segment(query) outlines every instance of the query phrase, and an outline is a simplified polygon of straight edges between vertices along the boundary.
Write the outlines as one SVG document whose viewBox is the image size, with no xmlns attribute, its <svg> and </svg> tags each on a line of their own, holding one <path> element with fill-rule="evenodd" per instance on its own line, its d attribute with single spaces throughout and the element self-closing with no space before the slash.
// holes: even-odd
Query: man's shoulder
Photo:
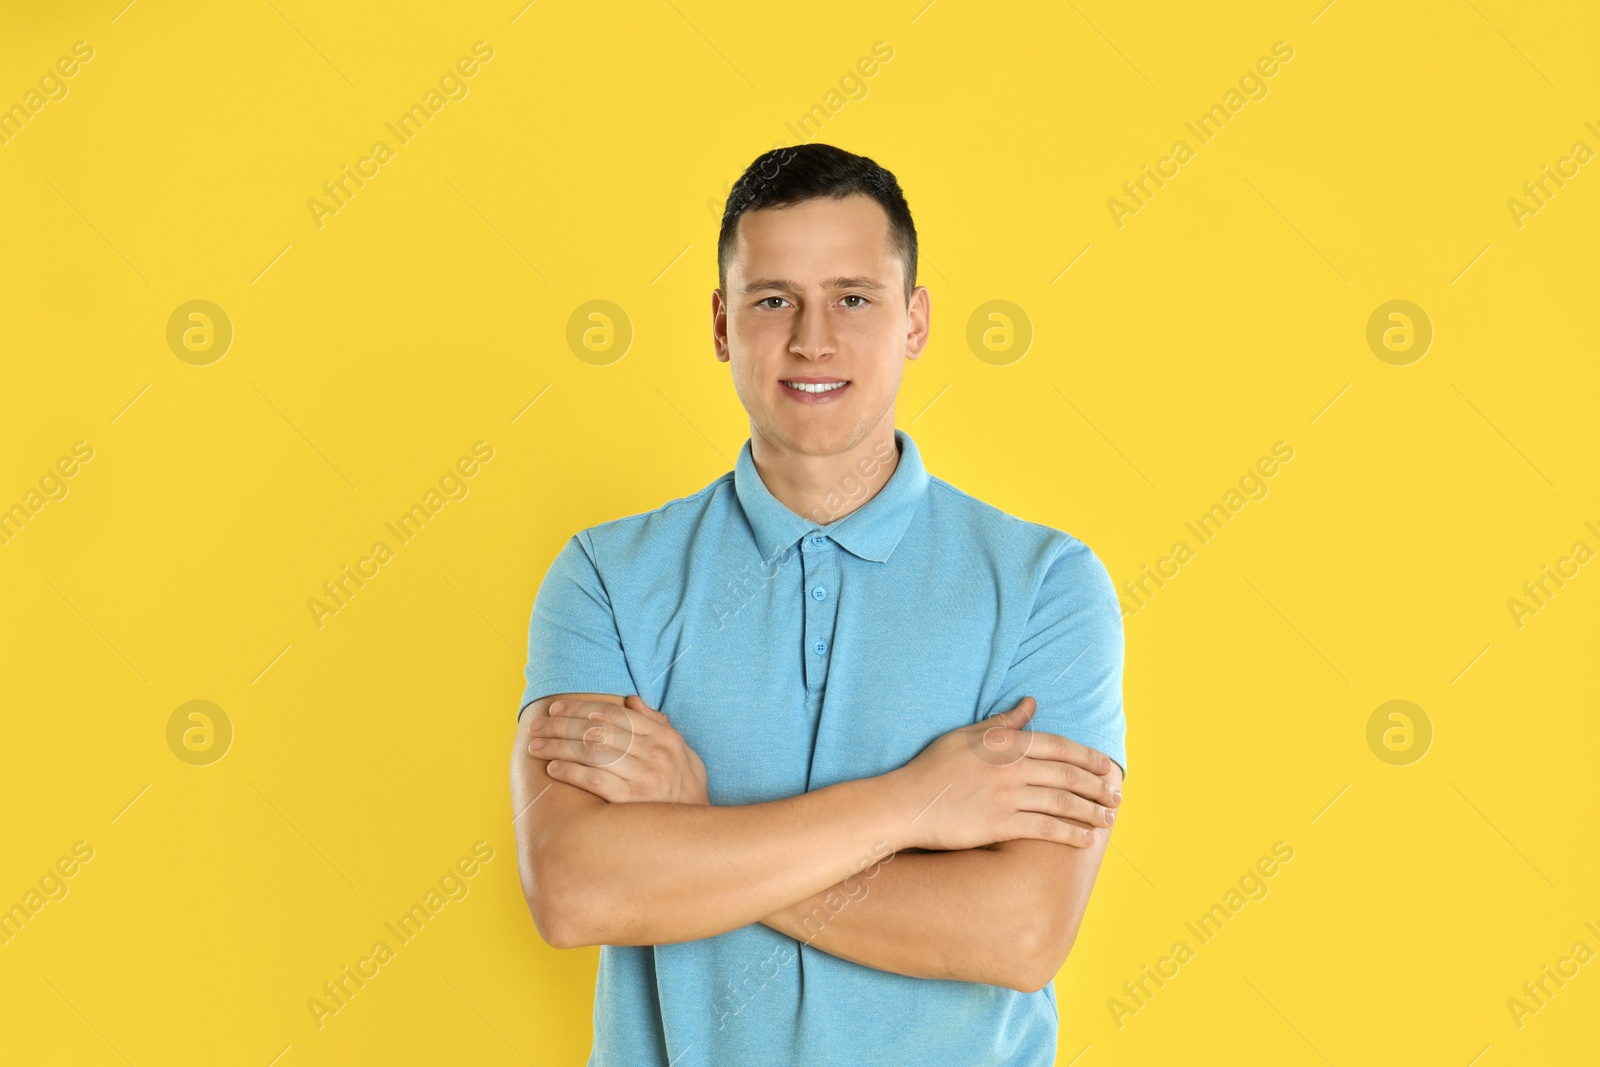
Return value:
<svg viewBox="0 0 1600 1067">
<path fill-rule="evenodd" d="M 1087 604 L 1111 618 L 1120 618 L 1114 583 L 1104 562 L 1088 544 L 1071 533 L 1040 522 L 1025 519 L 975 497 L 941 478 L 931 478 L 936 522 L 960 528 L 963 544 L 949 547 L 988 559 L 996 574 L 1003 575 L 1008 586 L 1037 605 L 1046 602 L 1074 610 Z"/>
<path fill-rule="evenodd" d="M 580 530 L 578 537 L 594 553 L 612 562 L 630 561 L 645 562 L 652 552 L 683 550 L 686 540 L 693 531 L 704 526 L 708 515 L 722 512 L 735 502 L 734 473 L 729 471 L 694 493 L 670 500 L 650 510 L 606 521 Z"/>
<path fill-rule="evenodd" d="M 979 538 L 997 554 L 1014 561 L 1026 561 L 1047 567 L 1058 560 L 1065 562 L 1085 562 L 1096 558 L 1089 546 L 1069 532 L 1012 514 L 995 505 L 980 499 L 939 477 L 930 477 L 930 486 L 937 512 L 934 520 L 950 523 Z"/>
</svg>

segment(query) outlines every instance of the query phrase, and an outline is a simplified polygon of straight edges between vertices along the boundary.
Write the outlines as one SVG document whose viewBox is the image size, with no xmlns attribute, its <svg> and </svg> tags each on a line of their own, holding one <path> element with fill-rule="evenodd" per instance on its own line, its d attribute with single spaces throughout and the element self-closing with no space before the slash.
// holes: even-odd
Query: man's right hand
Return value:
<svg viewBox="0 0 1600 1067">
<path fill-rule="evenodd" d="M 1095 841 L 1094 828 L 1111 826 L 1121 795 L 1113 792 L 1109 776 L 1112 762 L 1107 755 L 1055 734 L 1021 730 L 1038 706 L 1032 697 L 1024 697 L 1014 709 L 940 736 L 904 767 L 891 773 L 902 789 L 912 812 L 908 836 L 910 847 L 940 850 L 975 848 L 1013 839 L 1047 840 L 1084 848 Z"/>
<path fill-rule="evenodd" d="M 703 761 L 671 724 L 667 715 L 650 707 L 637 694 L 626 697 L 622 704 L 564 699 L 550 702 L 545 716 L 534 716 L 527 729 L 530 756 L 547 761 L 546 772 L 553 780 L 565 782 L 611 802 L 649 801 L 709 805 L 707 776 Z"/>
</svg>

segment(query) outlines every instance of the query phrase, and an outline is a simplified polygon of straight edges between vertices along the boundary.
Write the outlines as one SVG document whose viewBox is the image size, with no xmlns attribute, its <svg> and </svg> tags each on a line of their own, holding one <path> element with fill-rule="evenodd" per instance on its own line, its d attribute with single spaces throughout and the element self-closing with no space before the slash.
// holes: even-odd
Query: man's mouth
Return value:
<svg viewBox="0 0 1600 1067">
<path fill-rule="evenodd" d="M 791 389 L 801 392 L 816 394 L 834 391 L 848 384 L 847 380 L 835 380 L 820 381 L 798 380 L 783 380 L 782 384 Z"/>
</svg>

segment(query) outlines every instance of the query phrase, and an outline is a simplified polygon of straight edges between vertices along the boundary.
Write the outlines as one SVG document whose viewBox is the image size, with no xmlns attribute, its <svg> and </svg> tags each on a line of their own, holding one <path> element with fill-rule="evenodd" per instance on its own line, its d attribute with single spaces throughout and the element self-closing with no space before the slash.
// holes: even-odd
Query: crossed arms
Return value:
<svg viewBox="0 0 1600 1067">
<path fill-rule="evenodd" d="M 1022 729 L 1037 707 L 1030 696 L 1010 711 L 939 737 L 905 766 L 875 777 L 843 782 L 779 801 L 719 807 L 707 803 L 703 765 L 664 716 L 631 695 L 577 693 L 549 696 L 530 703 L 519 719 L 511 760 L 511 789 L 521 882 L 528 906 L 542 937 L 554 947 L 661 944 L 714 936 L 758 921 L 843 959 L 908 976 L 983 982 L 1032 993 L 1050 982 L 1071 950 L 1103 857 L 1120 795 L 1121 770 L 1109 757 L 1063 737 Z"/>
</svg>

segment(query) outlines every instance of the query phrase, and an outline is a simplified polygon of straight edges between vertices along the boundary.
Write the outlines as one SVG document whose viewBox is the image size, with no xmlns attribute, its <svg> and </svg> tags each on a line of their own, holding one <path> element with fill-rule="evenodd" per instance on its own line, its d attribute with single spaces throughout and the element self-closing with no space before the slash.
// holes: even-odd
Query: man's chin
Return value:
<svg viewBox="0 0 1600 1067">
<path fill-rule="evenodd" d="M 823 426 L 818 424 L 821 420 L 806 423 L 802 420 L 785 420 L 769 428 L 767 438 L 789 453 L 817 456 L 832 456 L 847 450 L 852 444 L 847 428 L 839 424 Z"/>
</svg>

